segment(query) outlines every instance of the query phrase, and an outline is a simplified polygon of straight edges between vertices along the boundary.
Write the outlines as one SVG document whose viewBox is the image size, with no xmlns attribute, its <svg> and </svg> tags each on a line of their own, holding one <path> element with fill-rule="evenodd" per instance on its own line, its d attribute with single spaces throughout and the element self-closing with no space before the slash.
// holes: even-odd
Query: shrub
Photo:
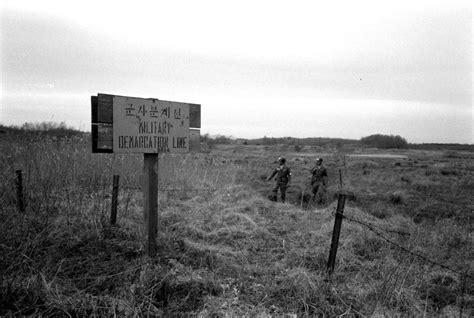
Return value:
<svg viewBox="0 0 474 318">
<path fill-rule="evenodd" d="M 406 140 L 400 136 L 386 135 L 377 134 L 365 137 L 359 139 L 361 143 L 371 147 L 374 147 L 383 149 L 396 148 L 396 149 L 407 148 L 408 144 Z"/>
<path fill-rule="evenodd" d="M 458 171 L 454 169 L 441 169 L 440 171 L 441 175 L 446 176 L 454 175 L 453 176 L 459 175 L 459 171 Z"/>
<path fill-rule="evenodd" d="M 362 168 L 364 169 L 368 168 L 369 169 L 375 169 L 379 167 L 379 164 L 376 162 L 372 160 L 368 160 L 360 162 L 362 163 Z"/>
<path fill-rule="evenodd" d="M 401 176 L 401 181 L 407 183 L 407 184 L 411 184 L 412 181 L 410 177 L 405 176 Z"/>
<path fill-rule="evenodd" d="M 18 126 L 6 126 L 0 125 L 0 131 L 5 134 L 9 134 L 18 137 L 22 136 L 31 137 L 54 137 L 59 139 L 62 138 L 67 138 L 79 135 L 84 133 L 70 126 L 67 126 L 65 122 L 59 122 L 61 123 L 53 122 L 28 122 Z"/>
<path fill-rule="evenodd" d="M 419 289 L 421 298 L 428 299 L 432 307 L 437 311 L 450 304 L 455 304 L 458 292 L 458 283 L 456 277 L 443 273 L 433 273 L 428 281 L 422 283 Z"/>
<path fill-rule="evenodd" d="M 370 210 L 370 213 L 380 219 L 384 219 L 393 215 L 393 211 L 391 207 L 387 205 L 380 202 L 378 202 L 374 204 Z"/>
<path fill-rule="evenodd" d="M 401 204 L 405 202 L 406 200 L 406 195 L 404 192 L 400 191 L 395 191 L 389 195 L 389 201 L 394 204 Z"/>
</svg>

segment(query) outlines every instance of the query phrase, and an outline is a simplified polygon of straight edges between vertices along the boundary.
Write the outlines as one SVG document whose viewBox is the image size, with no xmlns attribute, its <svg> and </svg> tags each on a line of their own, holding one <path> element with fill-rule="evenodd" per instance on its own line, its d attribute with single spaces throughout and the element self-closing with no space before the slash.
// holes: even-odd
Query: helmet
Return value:
<svg viewBox="0 0 474 318">
<path fill-rule="evenodd" d="M 286 159 L 282 157 L 279 157 L 278 160 L 279 163 L 282 164 L 286 162 Z"/>
<path fill-rule="evenodd" d="M 318 163 L 322 163 L 323 161 L 323 159 L 321 158 L 317 158 L 316 161 Z"/>
</svg>

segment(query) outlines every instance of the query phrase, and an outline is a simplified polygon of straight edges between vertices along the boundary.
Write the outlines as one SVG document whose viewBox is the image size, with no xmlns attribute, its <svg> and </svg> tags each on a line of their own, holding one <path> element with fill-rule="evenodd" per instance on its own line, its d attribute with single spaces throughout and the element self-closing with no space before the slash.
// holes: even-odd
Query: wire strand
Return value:
<svg viewBox="0 0 474 318">
<path fill-rule="evenodd" d="M 473 279 L 474 277 L 465 273 L 456 270 L 450 267 L 436 262 L 420 254 L 414 252 L 394 242 L 385 236 L 375 229 L 375 226 L 354 218 L 344 215 L 341 212 L 341 216 L 345 219 L 357 223 L 366 227 L 375 234 L 383 239 L 390 244 L 394 246 L 411 255 L 419 258 L 433 265 L 438 266 L 445 269 L 455 273 L 459 275 L 463 275 L 466 279 L 467 278 Z"/>
</svg>

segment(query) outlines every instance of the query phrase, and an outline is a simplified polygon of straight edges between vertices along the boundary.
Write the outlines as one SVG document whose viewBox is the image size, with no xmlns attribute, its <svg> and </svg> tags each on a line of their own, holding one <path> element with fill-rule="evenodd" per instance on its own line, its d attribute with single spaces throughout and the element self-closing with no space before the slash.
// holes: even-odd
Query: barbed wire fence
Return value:
<svg viewBox="0 0 474 318">
<path fill-rule="evenodd" d="M 379 228 L 373 224 L 370 224 L 359 219 L 345 215 L 342 215 L 342 218 L 347 220 L 361 225 L 365 227 L 391 245 L 396 247 L 406 253 L 416 257 L 432 265 L 440 267 L 446 270 L 450 271 L 459 275 L 462 275 L 470 279 L 474 279 L 474 276 L 469 275 L 454 269 L 446 265 L 437 262 L 432 260 L 425 256 L 415 252 L 397 243 L 390 239 L 382 233 L 382 231 L 389 232 L 401 235 L 410 235 L 410 233 L 399 231 L 384 229 Z"/>
<path fill-rule="evenodd" d="M 407 254 L 424 262 L 443 269 L 458 275 L 459 279 L 459 287 L 457 294 L 460 298 L 459 307 L 459 317 L 463 317 L 464 306 L 465 306 L 464 296 L 472 294 L 466 291 L 466 286 L 467 280 L 474 280 L 474 276 L 468 273 L 468 269 L 461 271 L 453 268 L 445 264 L 443 264 L 433 260 L 426 256 L 416 252 L 396 242 L 387 235 L 387 233 L 391 233 L 403 236 L 408 236 L 412 234 L 406 232 L 382 228 L 373 224 L 352 216 L 345 215 L 338 211 L 334 211 L 331 215 L 340 217 L 350 222 L 363 226 L 387 243 L 406 254 Z"/>
<path fill-rule="evenodd" d="M 442 264 L 429 258 L 406 247 L 399 244 L 389 237 L 387 233 L 391 233 L 405 237 L 412 235 L 410 233 L 402 231 L 382 228 L 362 220 L 353 216 L 344 215 L 342 211 L 335 209 L 332 214 L 336 219 L 337 223 L 337 218 L 344 219 L 350 222 L 363 226 L 387 243 L 404 253 L 421 261 L 443 269 L 455 274 L 459 276 L 459 288 L 456 294 L 460 297 L 459 308 L 459 317 L 463 317 L 465 303 L 464 295 L 471 295 L 471 293 L 466 291 L 466 286 L 467 280 L 474 280 L 474 276 L 469 273 L 467 267 L 462 271 L 453 268 L 445 264 Z M 345 194 L 345 182 L 344 178 L 347 174 L 346 157 L 344 154 L 342 165 L 338 167 L 339 194 Z"/>
<path fill-rule="evenodd" d="M 340 216 L 344 219 L 361 225 L 365 227 L 388 243 L 411 255 L 416 257 L 426 262 L 450 271 L 459 275 L 463 275 L 467 278 L 474 279 L 474 277 L 461 272 L 443 264 L 434 261 L 418 253 L 414 252 L 403 246 L 402 246 L 386 237 L 382 232 L 387 232 L 394 233 L 399 235 L 408 236 L 410 235 L 410 233 L 396 230 L 387 229 L 383 229 L 371 224 L 357 218 L 345 215 L 341 213 Z M 341 169 L 339 169 L 339 191 L 344 194 L 344 180 L 343 175 Z M 342 167 L 346 172 L 346 157 L 344 154 Z M 340 212 L 334 211 L 332 216 L 336 216 L 335 215 Z"/>
</svg>

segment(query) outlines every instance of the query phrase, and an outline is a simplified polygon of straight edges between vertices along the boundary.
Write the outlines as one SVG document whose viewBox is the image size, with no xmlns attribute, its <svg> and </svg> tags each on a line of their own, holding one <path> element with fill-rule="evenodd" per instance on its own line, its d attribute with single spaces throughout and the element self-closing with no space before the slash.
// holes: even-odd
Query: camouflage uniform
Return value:
<svg viewBox="0 0 474 318">
<path fill-rule="evenodd" d="M 315 201 L 319 190 L 320 193 L 324 188 L 323 188 L 326 184 L 326 177 L 328 176 L 326 168 L 322 165 L 322 159 L 318 159 L 317 162 L 316 166 L 313 167 L 310 171 L 312 175 L 311 182 L 313 198 L 314 202 Z M 319 203 L 321 203 L 323 199 L 319 198 Z"/>
<path fill-rule="evenodd" d="M 276 184 L 272 191 L 272 200 L 277 201 L 278 190 L 280 190 L 280 193 L 282 201 L 285 202 L 286 196 L 286 192 L 288 185 L 291 181 L 291 171 L 285 164 L 285 159 L 280 157 L 279 161 L 281 165 L 275 168 L 271 175 L 267 179 L 267 181 L 271 180 L 276 174 Z"/>
</svg>

